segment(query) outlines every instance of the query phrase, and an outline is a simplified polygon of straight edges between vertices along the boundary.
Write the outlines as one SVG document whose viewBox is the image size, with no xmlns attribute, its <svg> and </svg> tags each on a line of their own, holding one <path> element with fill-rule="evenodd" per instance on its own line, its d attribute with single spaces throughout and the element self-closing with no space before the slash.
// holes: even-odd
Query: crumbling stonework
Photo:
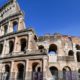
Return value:
<svg viewBox="0 0 80 80">
<path fill-rule="evenodd" d="M 32 28 L 26 29 L 25 23 L 24 20 L 23 14 L 16 0 L 10 0 L 0 8 L 0 74 L 0 80 L 80 80 L 80 38 L 78 37 L 71 36 L 59 34 L 60 33 L 56 33 L 53 35 L 47 34 L 44 36 L 37 36 Z"/>
</svg>

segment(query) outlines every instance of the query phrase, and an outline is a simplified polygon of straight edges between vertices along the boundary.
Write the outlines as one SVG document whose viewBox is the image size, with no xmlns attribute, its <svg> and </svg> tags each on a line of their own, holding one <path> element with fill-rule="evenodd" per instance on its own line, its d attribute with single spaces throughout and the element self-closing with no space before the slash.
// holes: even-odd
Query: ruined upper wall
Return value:
<svg viewBox="0 0 80 80">
<path fill-rule="evenodd" d="M 78 45 L 76 44 L 80 45 L 80 38 L 75 36 L 64 35 L 57 33 L 56 33 L 52 35 L 49 34 L 44 36 L 39 36 L 38 39 L 39 44 L 41 42 L 42 43 L 46 41 L 47 42 L 54 42 L 52 43 L 59 41 L 63 42 L 62 43 L 62 46 L 68 46 L 68 48 L 69 48 L 74 45 Z"/>
<path fill-rule="evenodd" d="M 0 36 L 2 36 L 6 35 L 10 33 L 13 33 L 26 29 L 25 22 L 24 21 L 24 17 L 22 12 L 17 2 L 17 0 L 10 0 L 0 8 Z"/>
<path fill-rule="evenodd" d="M 0 8 L 0 22 L 7 18 L 16 14 L 21 13 L 20 7 L 19 6 L 17 2 L 15 1 L 17 0 L 10 0 Z"/>
</svg>

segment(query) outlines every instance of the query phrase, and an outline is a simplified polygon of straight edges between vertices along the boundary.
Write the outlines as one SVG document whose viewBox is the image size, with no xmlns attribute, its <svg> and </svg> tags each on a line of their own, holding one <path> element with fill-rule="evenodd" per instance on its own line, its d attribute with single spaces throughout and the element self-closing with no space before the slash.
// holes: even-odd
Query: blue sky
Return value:
<svg viewBox="0 0 80 80">
<path fill-rule="evenodd" d="M 34 29 L 38 35 L 43 35 L 47 33 L 53 34 L 57 32 L 58 33 L 69 35 L 80 36 L 80 0 L 16 0 L 18 1 L 20 6 L 24 13 L 25 17 L 26 26 L 29 27 L 29 26 L 34 28 Z M 1 6 L 7 1 L 9 0 L 0 0 L 0 6 Z"/>
</svg>

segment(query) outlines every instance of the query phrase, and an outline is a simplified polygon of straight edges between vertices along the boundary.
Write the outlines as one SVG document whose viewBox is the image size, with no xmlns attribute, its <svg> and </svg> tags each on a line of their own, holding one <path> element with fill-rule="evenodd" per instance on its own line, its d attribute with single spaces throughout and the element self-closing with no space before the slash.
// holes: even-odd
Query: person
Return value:
<svg viewBox="0 0 80 80">
<path fill-rule="evenodd" d="M 8 72 L 4 72 L 3 75 L 2 80 L 9 80 L 9 77 Z"/>
</svg>

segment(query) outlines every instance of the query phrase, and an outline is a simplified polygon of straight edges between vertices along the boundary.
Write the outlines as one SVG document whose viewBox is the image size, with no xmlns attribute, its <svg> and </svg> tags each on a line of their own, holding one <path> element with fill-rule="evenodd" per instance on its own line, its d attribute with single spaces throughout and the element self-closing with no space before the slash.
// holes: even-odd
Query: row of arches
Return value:
<svg viewBox="0 0 80 80">
<path fill-rule="evenodd" d="M 57 49 L 58 50 L 56 45 L 54 44 L 52 44 L 49 46 L 48 53 L 57 53 Z M 69 56 L 73 56 L 74 54 L 75 53 L 71 50 L 69 50 L 68 54 Z M 45 48 L 44 47 L 43 45 L 39 45 L 41 46 L 37 46 L 39 47 L 37 48 L 41 50 Z"/>
<path fill-rule="evenodd" d="M 63 73 L 63 80 L 73 80 L 72 76 L 73 74 L 72 73 L 74 72 L 72 72 L 70 67 L 66 66 L 65 66 L 62 71 Z M 57 68 L 53 66 L 52 65 L 49 69 L 51 73 L 51 75 L 52 75 L 50 79 L 53 80 L 60 80 L 58 78 L 58 74 L 59 72 Z M 80 80 L 80 68 L 78 71 L 79 76 L 78 77 Z M 76 80 L 77 79 L 76 72 L 74 78 Z"/>
<path fill-rule="evenodd" d="M 28 49 L 28 44 L 26 43 L 28 43 L 26 39 L 24 38 L 20 39 L 20 41 L 21 51 L 26 51 L 27 47 Z M 9 41 L 9 53 L 12 53 L 14 49 L 14 41 Z"/>
<path fill-rule="evenodd" d="M 24 73 L 25 69 L 25 68 L 23 64 L 21 63 L 20 62 L 17 66 L 18 71 L 17 76 L 17 80 L 24 80 L 24 75 L 25 71 Z M 11 69 L 10 65 L 6 64 L 8 65 L 5 65 L 5 71 L 2 77 L 3 79 L 4 80 L 10 80 L 10 75 L 11 75 L 10 71 Z M 12 77 L 11 78 L 12 80 Z M 14 77 L 13 78 L 14 80 Z"/>
<path fill-rule="evenodd" d="M 18 30 L 18 22 L 16 21 L 15 20 L 12 24 L 13 28 L 13 32 L 17 32 Z M 4 27 L 4 35 L 8 33 L 8 27 L 10 26 L 6 25 Z"/>
<path fill-rule="evenodd" d="M 26 49 L 27 47 L 28 49 L 28 43 L 26 39 L 24 38 L 23 37 L 20 41 L 21 49 L 21 51 L 25 51 Z M 49 47 L 48 53 L 52 53 L 50 54 L 54 53 L 52 54 L 57 54 L 57 46 L 55 44 L 51 44 Z M 14 41 L 10 40 L 12 41 L 9 41 L 9 53 L 12 53 L 14 49 L 14 43 L 15 45 Z M 77 59 L 77 61 L 80 62 L 80 52 L 78 52 L 76 53 Z M 45 49 L 43 45 L 39 45 L 38 48 L 42 53 L 43 49 Z M 74 52 L 71 50 L 69 50 L 68 55 L 69 56 L 74 56 Z M 0 55 L 2 53 L 3 49 L 3 44 L 0 44 Z"/>
<path fill-rule="evenodd" d="M 32 79 L 30 80 L 43 80 L 43 78 L 42 67 L 37 65 L 39 65 L 39 63 L 35 62 L 32 64 Z M 19 63 L 18 65 L 17 63 L 17 70 L 18 68 L 17 77 L 16 79 L 19 80 L 25 80 L 25 72 L 26 74 L 25 69 L 25 65 L 23 63 Z M 62 69 L 63 75 L 63 80 L 73 80 L 72 77 L 73 73 L 72 75 L 72 71 L 70 67 L 66 66 Z M 51 74 L 51 78 L 49 79 L 53 80 L 57 80 L 60 78 L 58 77 L 59 75 L 58 76 L 59 72 L 58 70 L 55 66 L 51 66 L 50 68 L 49 66 L 49 70 Z M 10 78 L 10 69 L 11 69 L 10 65 L 6 64 L 8 65 L 5 65 L 5 74 L 2 75 L 5 75 L 6 73 L 6 76 L 3 76 L 3 80 L 9 80 Z M 78 69 L 78 72 L 79 76 L 78 76 L 80 79 L 80 69 Z M 74 74 L 76 75 L 76 73 Z M 76 80 L 76 76 L 75 77 Z"/>
<path fill-rule="evenodd" d="M 21 80 L 25 80 L 26 74 L 26 72 L 25 67 L 26 67 L 24 63 L 18 63 L 17 66 L 17 70 L 16 79 L 13 75 L 13 77 L 9 77 L 11 76 L 10 70 L 11 72 L 11 68 L 9 64 L 6 64 L 5 67 L 5 71 L 2 77 L 3 80 L 8 80 L 12 79 Z M 31 79 L 32 80 L 43 80 L 42 68 L 38 62 L 33 62 L 32 66 Z"/>
<path fill-rule="evenodd" d="M 57 49 L 57 45 L 55 44 L 51 44 L 50 43 L 48 52 L 50 52 L 54 51 L 56 54 L 58 47 Z M 74 52 L 71 50 L 69 51 L 69 55 L 71 55 L 72 56 Z M 77 43 L 76 48 L 78 50 L 80 50 L 80 47 Z M 44 48 L 44 46 L 42 45 L 40 45 L 39 48 Z"/>
<path fill-rule="evenodd" d="M 28 44 L 26 43 L 28 43 L 26 39 L 24 38 L 20 39 L 20 41 L 21 51 L 26 51 L 27 47 L 28 49 Z M 9 42 L 9 53 L 12 53 L 14 49 L 15 45 L 15 41 L 11 40 Z M 5 44 L 0 44 L 0 54 L 2 54 L 3 49 L 3 45 Z"/>
<path fill-rule="evenodd" d="M 57 46 L 55 44 L 51 44 L 49 47 L 48 53 L 54 52 L 55 54 L 57 51 Z M 39 45 L 38 48 L 40 50 L 41 50 L 45 49 L 43 45 Z"/>
<path fill-rule="evenodd" d="M 51 54 L 57 54 L 57 46 L 55 44 L 51 44 L 49 47 L 48 53 Z M 80 52 L 77 52 L 76 55 L 78 63 L 79 61 L 80 63 Z M 74 56 L 74 52 L 71 50 L 68 51 L 68 56 Z M 43 50 L 44 48 L 43 44 L 42 46 L 41 44 L 38 48 L 38 49 Z"/>
</svg>

